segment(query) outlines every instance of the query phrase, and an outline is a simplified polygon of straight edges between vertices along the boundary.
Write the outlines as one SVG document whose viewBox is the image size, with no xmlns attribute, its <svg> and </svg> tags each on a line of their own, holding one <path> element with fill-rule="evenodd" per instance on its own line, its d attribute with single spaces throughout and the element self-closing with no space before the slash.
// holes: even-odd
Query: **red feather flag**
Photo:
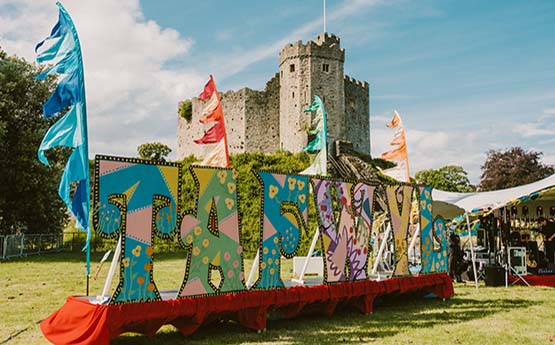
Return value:
<svg viewBox="0 0 555 345">
<path fill-rule="evenodd" d="M 200 164 L 208 166 L 225 167 L 229 167 L 229 157 L 224 119 L 221 102 L 212 75 L 210 75 L 210 79 L 199 96 L 199 100 L 204 101 L 200 122 L 204 124 L 215 122 L 215 125 L 205 132 L 202 138 L 193 141 L 198 144 L 216 144 L 211 152 L 208 153 Z"/>
</svg>

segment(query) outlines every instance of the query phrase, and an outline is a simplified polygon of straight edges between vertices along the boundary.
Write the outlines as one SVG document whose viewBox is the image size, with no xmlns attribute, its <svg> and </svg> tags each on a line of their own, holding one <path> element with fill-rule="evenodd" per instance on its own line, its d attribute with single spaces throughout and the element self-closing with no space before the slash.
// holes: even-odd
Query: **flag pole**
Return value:
<svg viewBox="0 0 555 345">
<path fill-rule="evenodd" d="M 323 0 L 323 30 L 325 34 L 326 32 L 326 0 Z"/>
<path fill-rule="evenodd" d="M 394 110 L 394 114 L 396 114 L 399 118 L 399 120 L 403 136 L 404 138 L 405 136 L 405 162 L 407 174 L 407 180 L 406 182 L 410 183 L 410 170 L 408 156 L 408 151 L 406 148 L 406 134 L 403 121 L 396 110 Z"/>
<path fill-rule="evenodd" d="M 408 158 L 408 152 L 407 154 L 407 158 L 405 159 L 407 174 L 407 182 L 410 183 L 410 170 Z"/>
<path fill-rule="evenodd" d="M 224 139 L 223 137 L 224 142 L 226 158 L 226 168 L 230 168 L 229 154 L 227 138 L 227 131 L 225 125 L 225 119 L 222 115 L 222 119 L 221 119 L 224 130 Z M 223 112 L 223 106 L 222 106 L 220 97 L 219 93 L 216 88 L 215 90 L 219 106 L 222 107 L 222 114 Z M 215 86 L 215 82 L 213 81 L 213 77 L 214 76 L 210 75 L 210 78 L 213 82 Z"/>
<path fill-rule="evenodd" d="M 319 227 L 317 226 L 308 252 L 300 272 L 298 279 L 294 278 L 290 281 L 304 286 L 304 276 L 308 267 L 311 258 L 314 252 L 315 247 L 318 239 L 320 235 Z M 327 124 L 326 119 L 327 115 L 325 110 L 325 106 L 322 100 L 319 111 L 322 111 L 323 131 L 323 135 L 322 139 L 323 143 L 322 147 L 318 155 L 324 153 L 325 161 L 323 167 L 321 165 L 320 168 L 324 170 L 316 173 L 320 175 L 322 172 L 324 176 L 327 176 L 327 152 L 328 154 L 327 145 Z M 312 189 L 311 185 L 309 185 L 309 189 Z M 300 173 L 302 175 L 304 171 Z M 319 159 L 317 155 L 317 159 Z"/>
<path fill-rule="evenodd" d="M 79 63 L 79 76 L 81 80 L 79 87 L 81 89 L 80 96 L 73 105 L 78 111 L 81 110 L 78 115 L 81 122 L 80 130 L 81 132 L 82 144 L 75 148 L 75 150 L 81 150 L 82 156 L 83 172 L 85 180 L 85 187 L 86 203 L 85 207 L 87 210 L 86 219 L 81 220 L 86 223 L 81 225 L 77 216 L 77 222 L 83 227 L 87 234 L 87 238 L 85 242 L 85 248 L 83 248 L 86 254 L 86 264 L 87 278 L 86 287 L 87 297 L 89 294 L 89 283 L 91 272 L 91 230 L 89 214 L 90 210 L 90 197 L 91 193 L 89 163 L 89 146 L 87 122 L 87 102 L 85 94 L 85 75 L 83 63 L 83 56 L 81 50 L 81 45 L 75 26 L 71 17 L 59 0 L 56 4 L 68 22 L 69 27 L 74 40 L 77 56 Z M 79 108 L 79 101 L 82 101 L 82 109 Z"/>
<path fill-rule="evenodd" d="M 81 127 L 81 133 L 83 140 L 83 148 L 84 158 L 86 161 L 85 178 L 86 176 L 86 186 L 85 186 L 89 210 L 90 208 L 90 178 L 89 161 L 88 138 L 87 112 L 85 91 L 84 72 L 84 66 L 82 60 L 82 53 L 79 39 L 72 20 L 68 15 L 73 36 L 76 41 L 77 51 L 81 67 L 81 81 L 82 79 L 81 87 L 82 89 L 83 113 L 81 118 L 83 123 Z M 91 236 L 90 219 L 87 219 L 86 229 L 87 235 L 85 247 L 86 253 L 86 295 L 89 296 L 90 270 L 91 253 L 90 246 Z M 65 9 L 59 1 L 58 3 L 61 9 L 65 12 Z"/>
<path fill-rule="evenodd" d="M 227 130 L 225 124 L 225 119 L 222 115 L 222 122 L 224 129 L 224 139 L 223 137 L 225 147 L 226 159 L 226 167 L 229 168 L 230 166 L 229 154 L 227 138 Z M 220 96 L 218 91 L 215 92 L 217 92 L 217 96 L 218 102 L 220 107 L 222 107 Z M 223 108 L 222 111 L 223 113 Z"/>
</svg>

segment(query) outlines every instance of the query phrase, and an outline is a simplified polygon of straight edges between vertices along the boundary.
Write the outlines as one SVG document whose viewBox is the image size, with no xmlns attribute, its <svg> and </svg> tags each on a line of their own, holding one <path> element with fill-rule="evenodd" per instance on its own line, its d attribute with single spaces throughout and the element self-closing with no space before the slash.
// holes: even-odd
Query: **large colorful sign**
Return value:
<svg viewBox="0 0 555 345">
<path fill-rule="evenodd" d="M 181 197 L 181 164 L 157 162 L 97 155 L 95 167 L 95 209 L 93 222 L 95 230 L 103 236 L 113 238 L 122 237 L 119 283 L 111 299 L 110 304 L 145 302 L 161 300 L 154 278 L 153 243 L 157 240 L 177 240 L 185 250 L 186 265 L 183 280 L 174 298 L 212 295 L 246 290 L 238 206 L 236 171 L 232 169 L 192 166 L 190 170 L 196 185 L 196 207 L 192 210 L 181 210 L 178 201 Z M 260 210 L 258 279 L 252 289 L 277 289 L 285 287 L 281 277 L 281 260 L 296 254 L 302 236 L 314 236 L 308 230 L 309 187 L 311 187 L 316 207 L 324 264 L 324 284 L 363 280 L 368 279 L 368 262 L 371 255 L 372 227 L 377 185 L 361 182 L 326 179 L 301 175 L 264 172 L 256 172 L 260 186 Z M 431 206 L 431 188 L 404 184 L 385 186 L 383 211 L 388 213 L 394 241 L 395 276 L 410 276 L 407 237 L 411 226 L 421 228 L 421 273 L 443 272 L 447 271 L 445 226 L 442 219 L 432 219 Z M 412 199 L 417 199 L 419 217 L 412 219 Z M 212 274 L 218 274 L 220 279 L 212 279 Z"/>
</svg>

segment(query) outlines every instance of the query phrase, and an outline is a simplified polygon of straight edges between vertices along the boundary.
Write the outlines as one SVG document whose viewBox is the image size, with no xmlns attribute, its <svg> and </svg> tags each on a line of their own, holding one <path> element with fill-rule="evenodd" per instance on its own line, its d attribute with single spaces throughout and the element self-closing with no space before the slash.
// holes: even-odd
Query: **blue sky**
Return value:
<svg viewBox="0 0 555 345">
<path fill-rule="evenodd" d="M 472 182 L 478 182 L 486 150 L 517 146 L 542 151 L 545 163 L 555 163 L 555 14 L 555 1 L 489 1 L 327 0 L 327 31 L 339 35 L 346 52 L 345 73 L 370 83 L 370 99 L 372 150 L 375 157 L 385 151 L 392 133 L 384 127 L 396 108 L 403 119 L 407 133 L 411 172 L 451 164 L 461 165 L 469 172 Z M 83 45 L 89 102 L 91 152 L 118 155 L 134 155 L 138 144 L 159 139 L 175 149 L 177 101 L 197 94 L 209 73 L 214 73 L 219 90 L 237 89 L 245 86 L 259 90 L 278 69 L 278 52 L 286 43 L 298 40 L 307 41 L 322 32 L 322 1 L 207 1 L 99 0 L 89 4 L 73 0 L 63 2 L 74 19 Z M 57 16 L 53 1 L 0 0 L 0 46 L 10 53 L 34 59 L 33 45 L 47 35 Z"/>
</svg>

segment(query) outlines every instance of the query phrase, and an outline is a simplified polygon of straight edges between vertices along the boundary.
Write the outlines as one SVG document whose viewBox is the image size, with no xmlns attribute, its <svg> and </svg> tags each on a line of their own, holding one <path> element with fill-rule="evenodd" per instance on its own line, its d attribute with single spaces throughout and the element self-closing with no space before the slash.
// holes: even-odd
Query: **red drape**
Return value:
<svg viewBox="0 0 555 345">
<path fill-rule="evenodd" d="M 534 286 L 542 286 L 555 287 L 555 275 L 526 275 L 522 277 L 531 285 Z M 521 285 L 527 285 L 523 281 L 518 278 L 520 277 L 509 275 L 509 283 L 517 282 L 514 284 Z"/>
<path fill-rule="evenodd" d="M 286 318 L 293 317 L 302 312 L 318 312 L 331 315 L 339 304 L 352 307 L 364 313 L 371 313 L 374 298 L 382 295 L 415 293 L 421 295 L 432 293 L 441 298 L 447 298 L 454 293 L 451 280 L 446 273 L 399 278 L 382 281 L 362 281 L 313 286 L 298 286 L 285 289 L 265 290 L 247 290 L 243 292 L 203 297 L 196 297 L 146 303 L 134 303 L 119 305 L 95 305 L 74 296 L 69 297 L 64 305 L 57 311 L 41 322 L 41 329 L 46 338 L 56 344 L 108 344 L 110 340 L 123 333 L 131 331 L 153 336 L 162 325 L 172 324 L 185 335 L 193 334 L 202 324 L 221 318 L 236 320 L 244 326 L 256 330 L 265 329 L 268 311 Z"/>
</svg>

